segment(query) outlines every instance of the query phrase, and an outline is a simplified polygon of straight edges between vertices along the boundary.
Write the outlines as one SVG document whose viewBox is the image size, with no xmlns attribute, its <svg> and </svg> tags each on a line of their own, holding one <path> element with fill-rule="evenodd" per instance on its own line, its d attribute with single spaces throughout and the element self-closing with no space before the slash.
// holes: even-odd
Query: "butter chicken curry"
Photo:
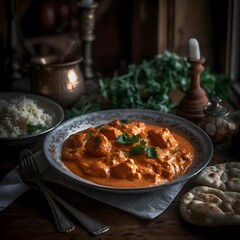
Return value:
<svg viewBox="0 0 240 240">
<path fill-rule="evenodd" d="M 183 174 L 192 162 L 194 154 L 194 150 L 190 143 L 181 136 L 171 131 L 167 128 L 163 128 L 155 125 L 152 125 L 137 121 L 121 120 L 115 120 L 96 128 L 89 128 L 71 135 L 64 141 L 62 152 L 62 159 L 67 168 L 75 174 L 87 180 L 101 185 L 124 188 L 152 186 L 170 181 Z"/>
</svg>

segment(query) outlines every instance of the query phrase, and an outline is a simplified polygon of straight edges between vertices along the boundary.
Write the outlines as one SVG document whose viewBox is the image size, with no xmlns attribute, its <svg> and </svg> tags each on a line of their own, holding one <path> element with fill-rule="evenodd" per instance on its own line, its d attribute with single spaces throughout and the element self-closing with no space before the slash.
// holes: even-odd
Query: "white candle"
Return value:
<svg viewBox="0 0 240 240">
<path fill-rule="evenodd" d="M 200 52 L 199 45 L 197 40 L 193 38 L 189 39 L 189 58 L 196 60 L 199 60 L 200 58 Z"/>
<path fill-rule="evenodd" d="M 82 0 L 81 3 L 89 5 L 94 3 L 94 0 Z"/>
</svg>

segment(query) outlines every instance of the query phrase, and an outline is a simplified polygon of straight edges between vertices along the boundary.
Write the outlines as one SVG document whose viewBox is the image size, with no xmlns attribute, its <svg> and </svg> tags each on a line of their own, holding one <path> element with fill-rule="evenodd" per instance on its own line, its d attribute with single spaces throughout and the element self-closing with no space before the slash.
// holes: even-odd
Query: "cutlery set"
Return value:
<svg viewBox="0 0 240 240">
<path fill-rule="evenodd" d="M 58 232 L 65 232 L 67 233 L 72 231 L 75 227 L 74 225 L 62 211 L 57 204 L 59 204 L 75 217 L 88 232 L 93 235 L 99 235 L 104 233 L 108 231 L 109 227 L 104 224 L 93 219 L 88 216 L 72 206 L 66 202 L 61 198 L 54 193 L 48 188 L 44 184 L 37 164 L 33 154 L 30 149 L 26 149 L 21 152 L 19 160 L 19 174 L 23 181 L 27 183 L 31 187 L 38 188 L 45 196 L 48 202 L 53 216 L 55 227 Z"/>
</svg>

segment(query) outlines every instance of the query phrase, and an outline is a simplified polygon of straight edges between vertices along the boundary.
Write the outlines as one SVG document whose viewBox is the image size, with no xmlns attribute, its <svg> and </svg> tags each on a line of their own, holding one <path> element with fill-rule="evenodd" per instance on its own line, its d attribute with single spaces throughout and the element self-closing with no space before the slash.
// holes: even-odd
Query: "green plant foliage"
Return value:
<svg viewBox="0 0 240 240">
<path fill-rule="evenodd" d="M 152 60 L 145 60 L 139 64 L 129 64 L 126 74 L 122 75 L 115 73 L 112 78 L 104 78 L 99 80 L 99 93 L 94 93 L 100 97 L 91 100 L 91 96 L 86 96 L 87 103 L 82 106 L 68 110 L 66 116 L 80 115 L 87 112 L 94 111 L 106 108 L 112 109 L 131 108 L 140 108 L 157 110 L 163 112 L 170 112 L 175 105 L 170 98 L 169 94 L 170 90 L 178 89 L 184 92 L 189 88 L 190 80 L 188 73 L 190 65 L 185 57 L 183 58 L 172 52 L 164 51 L 163 54 L 156 55 Z M 229 96 L 230 88 L 230 82 L 228 77 L 223 74 L 215 74 L 207 66 L 201 75 L 201 85 L 209 96 L 216 95 L 225 100 Z"/>
</svg>

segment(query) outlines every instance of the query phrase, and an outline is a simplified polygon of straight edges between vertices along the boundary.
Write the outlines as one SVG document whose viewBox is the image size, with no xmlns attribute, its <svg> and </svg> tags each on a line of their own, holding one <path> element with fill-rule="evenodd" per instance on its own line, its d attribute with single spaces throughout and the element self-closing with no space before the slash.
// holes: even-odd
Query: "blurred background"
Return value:
<svg viewBox="0 0 240 240">
<path fill-rule="evenodd" d="M 240 95 L 239 85 L 239 51 L 240 36 L 239 15 L 240 9 L 238 0 L 99 0 L 95 13 L 95 21 L 94 32 L 95 38 L 92 42 L 92 57 L 94 70 L 105 76 L 111 75 L 113 71 L 122 69 L 129 64 L 141 62 L 167 50 L 174 52 L 180 56 L 188 57 L 188 38 L 196 38 L 199 42 L 201 54 L 206 60 L 205 64 L 209 66 L 217 73 L 225 73 L 229 75 L 235 92 Z M 10 86 L 6 74 L 6 70 L 9 59 L 15 63 L 14 78 L 18 78 L 24 65 L 32 56 L 56 53 L 63 54 L 68 49 L 69 39 L 76 38 L 80 39 L 80 43 L 76 51 L 82 54 L 81 35 L 80 31 L 81 23 L 79 1 L 73 0 L 1 0 L 0 5 L 0 55 L 1 79 L 0 90 L 7 90 Z"/>
</svg>

